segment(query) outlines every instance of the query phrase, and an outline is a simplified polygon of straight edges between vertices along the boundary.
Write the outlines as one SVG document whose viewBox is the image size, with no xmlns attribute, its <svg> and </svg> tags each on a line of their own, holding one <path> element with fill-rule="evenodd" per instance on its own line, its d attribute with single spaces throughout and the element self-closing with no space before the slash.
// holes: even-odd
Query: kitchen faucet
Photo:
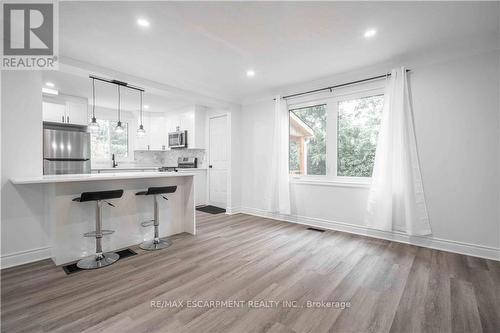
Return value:
<svg viewBox="0 0 500 333">
<path fill-rule="evenodd" d="M 112 154 L 112 167 L 114 168 L 118 166 L 118 163 L 116 163 L 115 158 L 115 154 Z"/>
</svg>

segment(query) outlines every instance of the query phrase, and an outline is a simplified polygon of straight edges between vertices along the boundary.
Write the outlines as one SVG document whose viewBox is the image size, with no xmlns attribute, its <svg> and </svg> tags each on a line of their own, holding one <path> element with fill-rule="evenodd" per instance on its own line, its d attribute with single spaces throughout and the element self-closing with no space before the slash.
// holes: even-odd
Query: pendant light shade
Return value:
<svg viewBox="0 0 500 333">
<path fill-rule="evenodd" d="M 92 121 L 88 124 L 88 129 L 89 127 L 90 132 L 94 133 L 98 132 L 100 127 L 99 126 L 95 117 L 92 117 Z"/>
<path fill-rule="evenodd" d="M 137 132 L 137 136 L 139 137 L 143 137 L 147 134 L 146 133 L 144 129 L 142 124 L 141 124 L 138 129 Z"/>
<path fill-rule="evenodd" d="M 137 136 L 140 137 L 144 137 L 146 134 L 146 132 L 143 126 L 143 116 L 142 118 L 143 110 L 143 91 L 140 91 L 140 123 L 139 127 L 137 131 Z"/>
<path fill-rule="evenodd" d="M 120 89 L 120 85 L 117 85 L 118 89 L 118 120 L 117 125 L 115 128 L 115 132 L 118 133 L 123 133 L 124 131 L 121 120 L 121 100 Z"/>
<path fill-rule="evenodd" d="M 122 125 L 121 121 L 118 121 L 117 126 L 115 128 L 115 132 L 118 133 L 123 133 L 124 131 L 124 129 Z"/>
<path fill-rule="evenodd" d="M 90 123 L 88 125 L 88 129 L 91 131 L 89 132 L 95 133 L 99 131 L 99 125 L 97 122 L 95 115 L 95 79 L 92 79 L 92 97 L 93 101 L 92 106 L 92 119 Z"/>
<path fill-rule="evenodd" d="M 118 117 L 116 125 L 114 128 L 114 133 L 124 133 L 128 128 L 121 120 L 121 87 L 124 87 L 128 89 L 135 90 L 140 92 L 140 100 L 141 104 L 140 109 L 140 125 L 137 131 L 137 136 L 144 136 L 146 133 L 143 126 L 142 121 L 143 95 L 144 89 L 140 87 L 128 84 L 127 82 L 111 79 L 102 78 L 94 75 L 88 75 L 92 80 L 92 93 L 93 101 L 92 112 L 92 116 L 91 120 L 88 125 L 88 129 L 92 132 L 99 131 L 99 124 L 95 116 L 95 80 L 108 83 L 117 86 L 117 93 L 118 97 L 117 106 Z"/>
</svg>

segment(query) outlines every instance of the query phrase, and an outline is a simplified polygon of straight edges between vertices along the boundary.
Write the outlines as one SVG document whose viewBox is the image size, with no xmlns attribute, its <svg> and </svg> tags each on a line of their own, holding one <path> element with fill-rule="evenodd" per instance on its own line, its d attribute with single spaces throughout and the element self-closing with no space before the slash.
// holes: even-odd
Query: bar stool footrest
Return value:
<svg viewBox="0 0 500 333">
<path fill-rule="evenodd" d="M 90 232 L 84 233 L 84 237 L 94 237 L 94 238 L 98 236 L 97 232 L 95 231 Z M 101 230 L 101 236 L 108 235 L 109 235 L 115 232 L 114 230 Z"/>
</svg>

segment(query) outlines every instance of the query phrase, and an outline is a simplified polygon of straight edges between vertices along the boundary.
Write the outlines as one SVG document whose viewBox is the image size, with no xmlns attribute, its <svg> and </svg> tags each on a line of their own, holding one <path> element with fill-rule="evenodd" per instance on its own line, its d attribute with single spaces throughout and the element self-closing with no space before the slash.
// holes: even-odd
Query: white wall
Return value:
<svg viewBox="0 0 500 333">
<path fill-rule="evenodd" d="M 42 174 L 42 114 L 41 73 L 33 71 L 2 71 L 1 134 L 1 250 L 1 263 L 3 267 L 49 257 L 47 225 L 44 225 L 43 208 L 44 203 L 40 185 L 15 186 L 8 180 L 13 177 L 36 176 Z"/>
<path fill-rule="evenodd" d="M 500 214 L 498 209 L 500 181 L 499 148 L 499 51 L 494 51 L 441 62 L 412 67 L 411 84 L 414 108 L 416 132 L 428 207 L 433 233 L 431 238 L 409 238 L 404 235 L 367 231 L 363 222 L 368 191 L 368 187 L 349 187 L 291 184 L 292 215 L 280 218 L 341 230 L 397 240 L 476 255 L 499 258 L 500 230 Z M 243 106 L 241 135 L 242 139 L 242 211 L 262 215 L 269 216 L 262 194 L 270 156 L 267 147 L 271 132 L 273 105 L 272 97 L 260 102 Z M 363 77 L 362 71 L 356 73 L 357 78 L 369 77 L 375 72 L 372 67 Z M 332 78 L 331 83 L 337 83 L 338 78 Z M 386 67 L 382 67 L 377 73 L 384 72 Z"/>
<path fill-rule="evenodd" d="M 242 113 L 240 108 L 232 108 L 231 111 L 231 184 L 231 192 L 230 205 L 228 208 L 228 213 L 238 211 L 241 204 L 241 198 L 242 190 L 241 186 L 243 177 L 242 176 L 242 165 L 246 161 L 241 159 L 246 156 L 242 148 L 243 137 L 242 134 L 242 129 L 244 126 L 242 123 Z"/>
</svg>

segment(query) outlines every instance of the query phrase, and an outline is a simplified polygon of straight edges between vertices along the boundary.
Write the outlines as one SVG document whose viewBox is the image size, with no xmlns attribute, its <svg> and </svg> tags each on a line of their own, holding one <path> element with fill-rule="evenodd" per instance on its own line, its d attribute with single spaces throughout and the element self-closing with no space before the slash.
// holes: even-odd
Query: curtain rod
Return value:
<svg viewBox="0 0 500 333">
<path fill-rule="evenodd" d="M 123 86 L 127 88 L 137 90 L 142 92 L 146 91 L 143 88 L 136 86 L 131 85 L 126 82 L 121 81 L 113 79 L 108 79 L 100 77 L 93 75 L 89 75 L 89 78 L 112 84 L 114 84 L 119 86 Z"/>
<path fill-rule="evenodd" d="M 377 76 L 364 79 L 350 82 L 336 85 L 322 88 L 308 91 L 289 95 L 281 97 L 284 99 L 291 98 L 304 95 L 309 94 L 315 93 L 323 91 L 330 90 L 330 92 L 334 89 L 342 87 L 360 83 L 384 78 L 391 76 L 391 72 L 386 74 Z M 408 69 L 406 71 L 407 73 L 411 71 L 412 70 Z M 272 100 L 276 100 L 275 98 Z"/>
</svg>

